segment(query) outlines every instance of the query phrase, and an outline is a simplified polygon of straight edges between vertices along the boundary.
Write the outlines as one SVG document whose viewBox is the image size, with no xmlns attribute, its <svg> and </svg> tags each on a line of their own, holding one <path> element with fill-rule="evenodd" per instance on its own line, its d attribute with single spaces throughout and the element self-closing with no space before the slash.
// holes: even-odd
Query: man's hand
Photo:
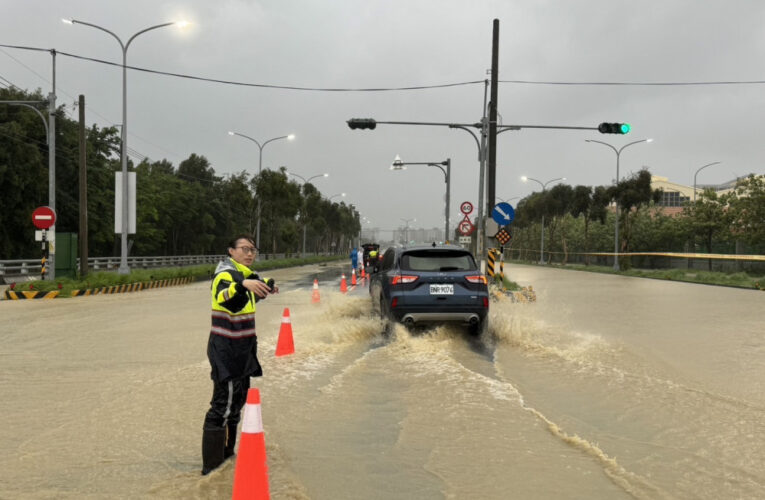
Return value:
<svg viewBox="0 0 765 500">
<path fill-rule="evenodd" d="M 272 290 L 263 281 L 255 279 L 246 279 L 242 281 L 242 285 L 248 290 L 254 293 L 258 297 L 262 299 L 266 297 Z"/>
</svg>

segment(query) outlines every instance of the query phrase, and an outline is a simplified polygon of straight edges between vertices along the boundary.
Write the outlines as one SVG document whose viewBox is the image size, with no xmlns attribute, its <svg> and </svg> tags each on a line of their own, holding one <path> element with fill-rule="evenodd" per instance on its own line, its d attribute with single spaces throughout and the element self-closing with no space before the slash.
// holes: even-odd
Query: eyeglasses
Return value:
<svg viewBox="0 0 765 500">
<path fill-rule="evenodd" d="M 239 246 L 241 247 L 234 247 L 241 250 L 246 254 L 254 254 L 257 252 L 257 248 L 255 247 Z"/>
</svg>

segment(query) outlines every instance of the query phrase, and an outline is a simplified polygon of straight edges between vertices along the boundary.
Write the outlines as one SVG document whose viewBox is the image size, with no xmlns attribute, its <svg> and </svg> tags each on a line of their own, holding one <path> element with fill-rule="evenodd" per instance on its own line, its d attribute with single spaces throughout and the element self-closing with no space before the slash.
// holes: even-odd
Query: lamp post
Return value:
<svg viewBox="0 0 765 500">
<path fill-rule="evenodd" d="M 344 197 L 346 196 L 346 193 L 339 193 L 337 194 L 332 195 L 327 199 L 330 201 L 334 198 L 339 196 Z"/>
<path fill-rule="evenodd" d="M 321 177 L 328 177 L 329 175 L 328 173 L 318 174 L 313 176 L 306 179 L 298 174 L 287 172 L 287 174 L 292 176 L 297 177 L 303 181 L 303 188 L 307 184 L 313 179 Z M 307 219 L 307 215 L 304 208 L 303 235 L 303 244 L 301 258 L 305 258 L 306 248 L 306 235 Z"/>
<path fill-rule="evenodd" d="M 521 179 L 524 183 L 530 180 L 537 182 L 542 188 L 543 196 L 546 190 L 546 186 L 551 183 L 562 180 L 566 180 L 566 177 L 556 178 L 548 181 L 544 183 L 537 179 L 525 176 L 522 176 Z M 544 256 L 544 213 L 543 211 L 541 222 L 541 232 L 540 255 L 540 264 L 545 265 Z"/>
<path fill-rule="evenodd" d="M 596 140 L 585 140 L 585 142 L 598 143 L 610 147 L 616 154 L 616 176 L 615 185 L 618 185 L 619 179 L 619 175 L 620 155 L 623 150 L 629 146 L 645 142 L 648 143 L 653 141 L 653 139 L 649 138 L 631 142 L 618 149 L 612 145 L 608 143 Z M 615 201 L 615 221 L 614 244 L 614 264 L 613 269 L 617 271 L 620 270 L 618 258 L 619 248 L 618 244 L 619 240 L 619 204 L 617 198 Z"/>
<path fill-rule="evenodd" d="M 426 165 L 431 167 L 435 167 L 440 169 L 444 175 L 446 187 L 445 202 L 445 226 L 444 241 L 449 240 L 449 227 L 450 183 L 450 175 L 451 163 L 449 158 L 441 162 L 403 162 L 397 154 L 389 170 L 405 170 L 407 165 Z M 446 166 L 445 170 L 442 166 Z"/>
<path fill-rule="evenodd" d="M 710 163 L 703 166 L 697 169 L 694 175 L 693 188 L 693 200 L 695 204 L 696 198 L 697 184 L 696 182 L 698 173 L 705 168 L 718 164 L 722 163 L 718 161 L 717 161 Z"/>
<path fill-rule="evenodd" d="M 293 134 L 271 138 L 262 143 L 251 137 L 237 132 L 229 131 L 228 134 L 232 136 L 238 136 L 249 140 L 256 144 L 259 149 L 259 153 L 258 176 L 260 176 L 262 168 L 262 159 L 264 147 L 269 143 L 281 139 L 294 140 L 295 135 Z M 256 235 L 256 247 L 260 248 L 260 238 L 261 216 L 261 198 L 258 193 L 255 194 L 258 196 L 257 203 L 257 212 Z"/>
<path fill-rule="evenodd" d="M 124 43 L 114 32 L 95 24 L 73 19 L 61 19 L 68 24 L 79 24 L 91 27 L 107 33 L 116 39 L 120 45 L 123 57 L 122 70 L 123 75 L 122 82 L 122 107 L 121 146 L 122 197 L 121 222 L 121 257 L 118 272 L 126 275 L 130 270 L 127 262 L 129 222 L 129 205 L 128 198 L 129 192 L 128 183 L 127 148 L 127 86 L 126 81 L 127 59 L 127 51 L 133 40 L 140 35 L 149 31 L 173 25 L 183 28 L 189 23 L 184 21 L 180 22 L 169 22 L 151 26 L 135 33 Z"/>
<path fill-rule="evenodd" d="M 405 245 L 409 244 L 408 232 L 409 226 L 409 222 L 412 222 L 416 221 L 416 218 L 409 219 L 401 218 L 400 220 L 404 221 L 406 225 L 405 228 Z"/>
</svg>

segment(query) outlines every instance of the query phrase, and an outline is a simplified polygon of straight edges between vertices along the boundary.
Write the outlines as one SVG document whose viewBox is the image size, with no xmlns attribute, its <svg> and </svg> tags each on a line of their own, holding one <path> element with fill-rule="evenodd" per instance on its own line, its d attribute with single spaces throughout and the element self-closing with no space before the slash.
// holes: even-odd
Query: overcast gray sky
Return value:
<svg viewBox="0 0 765 500">
<path fill-rule="evenodd" d="M 128 50 L 128 65 L 235 82 L 318 88 L 369 88 L 423 86 L 484 80 L 491 65 L 492 19 L 500 20 L 499 79 L 541 82 L 704 82 L 765 80 L 765 2 L 758 0 L 532 0 L 520 1 L 414 0 L 234 1 L 88 0 L 1 0 L 0 39 L 1 44 L 39 47 L 121 63 L 121 51 L 115 39 L 96 29 L 61 23 L 62 16 L 101 25 L 126 40 L 139 30 L 164 22 L 184 19 L 194 23 L 183 31 L 168 27 L 138 36 Z M 378 92 L 326 92 L 270 89 L 202 82 L 128 71 L 128 147 L 153 160 L 167 159 L 176 165 L 192 153 L 207 156 L 218 174 L 258 170 L 258 146 L 227 133 L 230 129 L 263 141 L 294 132 L 296 141 L 274 141 L 264 148 L 264 169 L 283 165 L 306 178 L 326 171 L 331 176 L 313 182 L 327 198 L 339 192 L 378 228 L 392 229 L 403 225 L 402 218 L 418 218 L 413 227 L 443 227 L 444 177 L 437 169 L 421 166 L 398 172 L 387 169 L 396 154 L 410 162 L 452 160 L 452 228 L 462 201 L 478 202 L 478 169 L 476 142 L 465 132 L 445 128 L 381 125 L 374 131 L 351 131 L 344 122 L 351 117 L 370 117 L 386 121 L 477 122 L 482 114 L 483 84 L 425 90 Z M 763 173 L 762 121 L 765 84 L 678 86 L 587 86 L 501 83 L 498 108 L 504 124 L 594 126 L 603 121 L 623 121 L 633 125 L 628 136 L 603 135 L 590 131 L 525 130 L 500 134 L 497 158 L 497 195 L 505 199 L 529 194 L 540 186 L 519 181 L 522 174 L 545 181 L 563 176 L 572 185 L 606 185 L 614 181 L 616 155 L 606 146 L 585 143 L 585 139 L 603 140 L 618 147 L 635 140 L 652 137 L 655 142 L 628 147 L 621 155 L 621 176 L 647 166 L 653 173 L 690 186 L 697 168 L 713 161 L 723 162 L 700 173 L 698 183 L 719 183 L 750 172 Z M 76 118 L 72 104 L 80 93 L 86 95 L 88 121 L 104 126 L 121 123 L 121 69 L 59 55 L 56 72 L 58 101 Z M 51 55 L 0 47 L 0 84 L 50 92 Z"/>
</svg>

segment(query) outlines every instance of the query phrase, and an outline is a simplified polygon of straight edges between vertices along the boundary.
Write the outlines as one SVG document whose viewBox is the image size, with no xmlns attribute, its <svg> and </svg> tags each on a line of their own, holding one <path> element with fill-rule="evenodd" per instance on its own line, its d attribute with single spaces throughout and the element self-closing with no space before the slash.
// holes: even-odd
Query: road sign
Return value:
<svg viewBox="0 0 765 500">
<path fill-rule="evenodd" d="M 503 226 L 510 224 L 514 218 L 514 209 L 510 204 L 505 202 L 501 202 L 494 206 L 494 208 L 492 211 L 492 216 L 493 220 L 497 222 L 498 225 Z"/>
<path fill-rule="evenodd" d="M 56 218 L 55 211 L 51 208 L 47 206 L 40 206 L 34 210 L 32 215 L 33 223 L 35 227 L 42 230 L 46 230 L 53 226 L 55 223 Z"/>
<path fill-rule="evenodd" d="M 511 235 L 510 234 L 506 229 L 502 228 L 496 233 L 494 237 L 498 240 L 500 244 L 504 246 L 511 239 Z"/>
<path fill-rule="evenodd" d="M 462 244 L 470 244 L 471 242 L 471 236 L 460 236 L 459 239 L 459 243 Z"/>
<path fill-rule="evenodd" d="M 475 227 L 469 219 L 464 219 L 459 223 L 458 230 L 463 236 L 467 236 L 473 233 Z"/>
<path fill-rule="evenodd" d="M 473 210 L 473 206 L 471 202 L 467 201 L 465 201 L 460 205 L 460 209 L 462 213 L 466 215 L 470 214 Z"/>
</svg>

